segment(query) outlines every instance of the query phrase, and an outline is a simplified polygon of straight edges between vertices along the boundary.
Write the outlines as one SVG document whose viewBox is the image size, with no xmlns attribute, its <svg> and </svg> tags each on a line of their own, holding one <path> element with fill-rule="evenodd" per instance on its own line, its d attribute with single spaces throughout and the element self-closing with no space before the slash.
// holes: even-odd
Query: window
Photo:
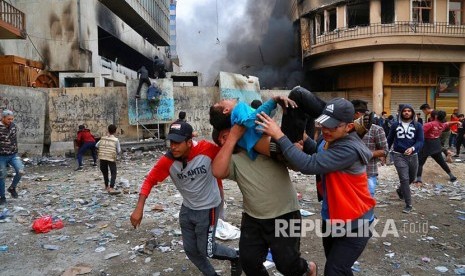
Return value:
<svg viewBox="0 0 465 276">
<path fill-rule="evenodd" d="M 332 9 L 327 11 L 327 16 L 326 20 L 327 20 L 326 26 L 326 30 L 329 32 L 330 32 L 336 29 L 337 25 L 336 9 Z"/>
<path fill-rule="evenodd" d="M 384 24 L 394 23 L 395 17 L 395 7 L 394 0 L 381 0 L 381 23 Z"/>
<path fill-rule="evenodd" d="M 449 9 L 448 13 L 449 19 L 449 24 L 452 25 L 462 25 L 464 24 L 464 20 L 463 18 L 464 12 L 465 0 L 449 0 Z"/>
<path fill-rule="evenodd" d="M 324 30 L 324 24 L 323 26 L 324 16 L 321 14 L 316 14 L 315 17 L 315 34 L 318 36 L 323 34 Z"/>
<path fill-rule="evenodd" d="M 412 19 L 414 22 L 423 23 L 433 23 L 433 11 L 432 0 L 413 0 L 412 3 Z"/>
<path fill-rule="evenodd" d="M 348 27 L 351 28 L 358 26 L 368 26 L 370 23 L 370 6 L 369 8 L 370 2 L 368 1 L 354 1 L 354 3 L 348 4 L 347 7 L 347 13 Z"/>
</svg>

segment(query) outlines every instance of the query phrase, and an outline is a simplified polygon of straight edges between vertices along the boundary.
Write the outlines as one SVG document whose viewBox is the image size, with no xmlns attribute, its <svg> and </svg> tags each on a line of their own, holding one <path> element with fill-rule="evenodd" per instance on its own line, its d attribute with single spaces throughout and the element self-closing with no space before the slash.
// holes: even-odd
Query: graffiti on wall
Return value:
<svg viewBox="0 0 465 276">
<path fill-rule="evenodd" d="M 175 93 L 175 100 L 174 104 L 176 108 L 175 116 L 177 116 L 180 111 L 186 111 L 186 119 L 192 126 L 194 130 L 198 132 L 199 135 L 204 136 L 211 136 L 211 127 L 209 121 L 209 112 L 210 106 L 214 103 L 213 101 L 212 90 L 207 88 L 177 88 L 184 93 Z M 216 94 L 218 94 L 218 90 L 213 88 Z M 188 91 L 193 96 L 188 96 Z"/>
<path fill-rule="evenodd" d="M 97 92 L 94 90 L 84 91 L 78 89 L 74 91 L 67 89 L 66 93 L 60 93 L 50 98 L 50 124 L 54 141 L 72 141 L 76 136 L 78 125 L 83 124 L 87 126 L 96 136 L 100 136 L 105 135 L 108 124 L 114 124 L 119 125 L 121 120 L 120 111 L 126 108 L 125 99 L 119 94 L 117 90 L 104 90 Z"/>
<path fill-rule="evenodd" d="M 14 120 L 19 129 L 18 138 L 19 142 L 26 143 L 36 143 L 40 144 L 43 143 L 44 135 L 44 122 L 45 106 L 40 104 L 38 97 L 39 94 L 36 93 L 36 97 L 32 96 L 24 96 L 19 93 L 8 93 L 11 95 L 0 95 L 0 112 L 6 109 L 13 110 L 15 119 Z"/>
<path fill-rule="evenodd" d="M 130 125 L 145 124 L 151 124 L 168 123 L 173 121 L 174 115 L 173 83 L 172 79 L 159 79 L 155 82 L 161 91 L 160 102 L 156 105 L 152 105 L 147 99 L 147 91 L 148 87 L 144 84 L 141 89 L 140 94 L 140 99 L 135 100 L 136 88 L 138 83 L 138 79 L 128 83 L 127 89 L 128 101 L 128 111 L 129 123 Z"/>
</svg>

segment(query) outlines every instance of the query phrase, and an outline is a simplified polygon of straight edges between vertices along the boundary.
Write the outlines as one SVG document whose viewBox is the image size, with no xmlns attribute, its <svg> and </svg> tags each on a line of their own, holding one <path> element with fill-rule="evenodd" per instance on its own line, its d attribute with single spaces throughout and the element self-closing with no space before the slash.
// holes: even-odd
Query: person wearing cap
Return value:
<svg viewBox="0 0 465 276">
<path fill-rule="evenodd" d="M 239 102 L 235 99 L 225 99 L 217 103 L 210 107 L 210 124 L 217 130 L 227 129 L 236 124 L 246 126 L 246 131 L 238 142 L 238 146 L 246 150 L 249 157 L 254 161 L 257 157 L 259 153 L 280 160 L 280 150 L 277 146 L 276 142 L 272 140 L 267 136 L 263 136 L 261 132 L 257 131 L 256 118 L 256 114 L 263 112 L 270 116 L 271 112 L 276 108 L 278 103 L 284 109 L 281 126 L 283 130 L 292 142 L 299 142 L 303 140 L 304 132 L 307 127 L 307 122 L 320 115 L 325 103 L 311 92 L 299 86 L 291 90 L 288 97 L 282 96 L 275 96 L 255 109 L 243 102 Z"/>
<path fill-rule="evenodd" d="M 17 155 L 18 151 L 18 147 L 17 138 L 18 128 L 14 122 L 14 113 L 10 110 L 6 109 L 2 111 L 2 117 L 0 123 L 0 205 L 6 204 L 5 189 L 5 180 L 7 176 L 7 165 L 9 164 L 14 168 L 15 172 L 11 185 L 7 190 L 10 194 L 12 198 L 18 198 L 18 194 L 16 188 L 24 172 L 24 166 L 19 156 Z"/>
<path fill-rule="evenodd" d="M 170 142 L 170 150 L 158 160 L 147 176 L 142 185 L 137 205 L 131 215 L 130 220 L 135 229 L 142 221 L 145 202 L 153 187 L 159 184 L 169 176 L 183 198 L 183 201 L 179 215 L 179 219 L 183 241 L 183 246 L 186 254 L 193 264 L 205 275 L 217 275 L 208 258 L 231 261 L 231 275 L 240 275 L 242 271 L 239 260 L 239 254 L 235 249 L 224 246 L 215 242 L 215 234 L 218 216 L 218 209 L 221 202 L 220 192 L 218 186 L 218 180 L 212 174 L 211 164 L 219 150 L 217 146 L 205 140 L 196 142 L 192 141 L 193 130 L 192 126 L 185 122 L 176 122 L 170 125 L 167 138 Z"/>
<path fill-rule="evenodd" d="M 85 127 L 85 125 L 79 125 L 77 134 L 76 143 L 78 147 L 77 159 L 78 163 L 78 167 L 75 171 L 82 171 L 83 169 L 83 156 L 87 150 L 91 150 L 91 152 L 93 160 L 93 166 L 96 167 L 97 165 L 97 153 L 95 145 L 96 145 L 96 141 L 95 138 L 90 131 L 90 130 Z"/>
<path fill-rule="evenodd" d="M 424 139 L 423 126 L 414 120 L 416 116 L 413 107 L 405 103 L 399 111 L 399 120 L 395 122 L 391 125 L 387 139 L 389 150 L 392 146 L 391 157 L 399 177 L 400 184 L 396 191 L 400 199 L 405 201 L 405 208 L 401 211 L 404 213 L 410 213 L 413 209 L 411 195 L 410 185 L 415 179 L 418 168 L 418 154 L 423 147 Z"/>
<path fill-rule="evenodd" d="M 342 98 L 335 98 L 327 103 L 321 115 L 315 121 L 321 125 L 323 140 L 320 145 L 314 147 L 313 154 L 309 155 L 299 150 L 284 134 L 273 120 L 265 114 L 259 114 L 257 123 L 263 127 L 263 132 L 277 140 L 287 161 L 299 171 L 305 174 L 321 174 L 321 182 L 317 185 L 317 189 L 322 199 L 322 208 L 321 213 L 323 220 L 322 224 L 323 244 L 326 260 L 324 275 L 352 275 L 351 267 L 363 251 L 371 235 L 368 227 L 373 222 L 375 202 L 368 189 L 366 166 L 372 155 L 370 151 L 354 131 L 354 105 L 349 101 Z M 334 233 L 335 226 L 343 227 L 344 232 Z"/>
<path fill-rule="evenodd" d="M 284 229 L 286 235 L 275 236 L 280 229 L 276 225 L 280 224 L 290 225 L 294 222 L 301 221 L 300 206 L 296 194 L 295 188 L 289 176 L 289 172 L 284 162 L 279 162 L 263 154 L 258 155 L 255 160 L 251 160 L 244 149 L 235 146 L 246 130 L 243 126 L 235 125 L 230 129 L 214 130 L 211 137 L 221 148 L 212 165 L 213 175 L 219 178 L 225 178 L 235 181 L 238 185 L 243 197 L 243 210 L 241 222 L 241 234 L 239 242 L 241 264 L 246 275 L 268 275 L 266 269 L 263 264 L 270 249 L 277 270 L 284 275 L 306 275 L 313 276 L 317 275 L 317 268 L 315 262 L 308 262 L 300 256 L 300 235 L 290 235 L 290 228 Z"/>
</svg>

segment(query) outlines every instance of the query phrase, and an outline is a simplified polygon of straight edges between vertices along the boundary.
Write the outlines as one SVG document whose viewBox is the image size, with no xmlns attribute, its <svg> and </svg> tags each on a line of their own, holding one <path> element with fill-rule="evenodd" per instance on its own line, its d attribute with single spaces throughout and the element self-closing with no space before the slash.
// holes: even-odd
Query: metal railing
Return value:
<svg viewBox="0 0 465 276">
<path fill-rule="evenodd" d="M 25 14 L 4 0 L 0 0 L 0 21 L 3 21 L 8 24 L 19 30 L 22 36 L 26 38 L 25 18 Z"/>
<path fill-rule="evenodd" d="M 389 24 L 371 24 L 367 26 L 358 26 L 351 28 L 342 28 L 318 35 L 312 34 L 314 38 L 315 46 L 325 43 L 356 38 L 360 38 L 376 36 L 395 35 L 419 35 L 430 34 L 465 37 L 465 25 L 452 25 L 443 22 L 429 23 L 423 23 L 404 21 L 399 21 Z"/>
</svg>

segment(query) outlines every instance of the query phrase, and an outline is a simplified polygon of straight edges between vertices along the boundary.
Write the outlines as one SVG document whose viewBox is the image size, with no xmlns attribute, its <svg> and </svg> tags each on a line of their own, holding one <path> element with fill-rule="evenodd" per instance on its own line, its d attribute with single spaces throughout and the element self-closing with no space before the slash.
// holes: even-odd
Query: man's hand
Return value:
<svg viewBox="0 0 465 276">
<path fill-rule="evenodd" d="M 303 151 L 303 147 L 304 143 L 303 140 L 301 140 L 299 141 L 294 143 L 295 146 L 301 151 Z"/>
<path fill-rule="evenodd" d="M 404 153 L 404 155 L 411 155 L 412 154 L 414 150 L 413 147 L 411 147 L 407 149 Z"/>
<path fill-rule="evenodd" d="M 136 208 L 131 215 L 130 220 L 135 230 L 138 226 L 140 226 L 143 216 L 143 209 L 137 208 L 136 206 Z"/>
<path fill-rule="evenodd" d="M 283 109 L 284 110 L 289 107 L 292 108 L 296 108 L 298 107 L 294 100 L 289 99 L 287 96 L 274 96 L 273 99 L 275 101 L 280 105 Z"/>
<path fill-rule="evenodd" d="M 254 122 L 258 125 L 262 127 L 260 128 L 258 127 L 257 129 L 277 140 L 278 140 L 285 135 L 284 134 L 281 130 L 277 123 L 264 112 L 261 112 L 261 114 L 257 114 L 257 118 L 259 119 Z"/>
</svg>

